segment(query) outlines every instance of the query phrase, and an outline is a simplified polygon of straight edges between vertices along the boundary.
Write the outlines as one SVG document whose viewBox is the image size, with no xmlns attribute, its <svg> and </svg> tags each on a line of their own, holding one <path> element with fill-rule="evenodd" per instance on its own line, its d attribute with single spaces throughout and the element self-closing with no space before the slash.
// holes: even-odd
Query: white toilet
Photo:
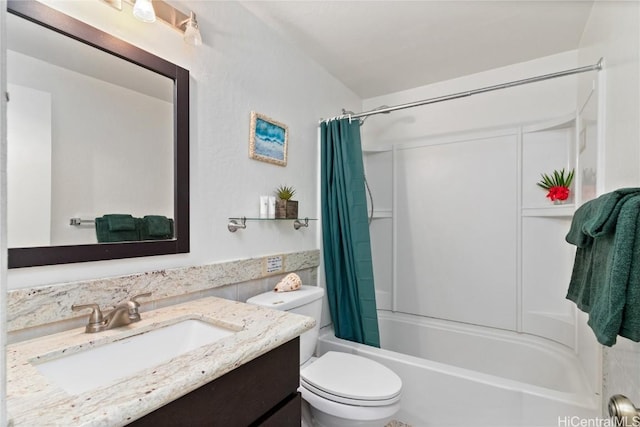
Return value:
<svg viewBox="0 0 640 427">
<path fill-rule="evenodd" d="M 288 292 L 269 292 L 249 298 L 248 303 L 308 316 L 316 319 L 316 325 L 313 329 L 302 334 L 300 338 L 300 391 L 304 400 L 310 405 L 313 426 L 324 427 L 383 427 L 390 421 L 400 408 L 401 379 L 392 371 L 379 363 L 357 355 L 338 352 L 328 352 L 318 358 L 312 358 L 319 332 L 324 289 L 313 286 L 302 286 L 300 290 Z"/>
</svg>

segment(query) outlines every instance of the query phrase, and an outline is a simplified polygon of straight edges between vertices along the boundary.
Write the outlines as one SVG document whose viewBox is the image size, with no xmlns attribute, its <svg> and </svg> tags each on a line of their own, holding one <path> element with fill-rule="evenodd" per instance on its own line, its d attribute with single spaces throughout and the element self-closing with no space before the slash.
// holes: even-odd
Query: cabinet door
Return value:
<svg viewBox="0 0 640 427">
<path fill-rule="evenodd" d="M 301 424 L 301 408 L 302 400 L 300 394 L 298 393 L 275 412 L 263 421 L 256 424 L 261 427 L 299 427 Z"/>
</svg>

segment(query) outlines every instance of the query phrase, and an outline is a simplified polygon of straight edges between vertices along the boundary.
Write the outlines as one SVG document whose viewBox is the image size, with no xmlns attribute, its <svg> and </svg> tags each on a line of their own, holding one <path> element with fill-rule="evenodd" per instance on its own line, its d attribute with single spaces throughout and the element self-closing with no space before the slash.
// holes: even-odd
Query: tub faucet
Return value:
<svg viewBox="0 0 640 427">
<path fill-rule="evenodd" d="M 88 308 L 92 309 L 89 319 L 85 329 L 85 333 L 94 333 L 133 323 L 141 320 L 139 312 L 139 307 L 138 298 L 151 296 L 151 293 L 144 293 L 133 297 L 129 300 L 119 304 L 104 316 L 98 304 L 71 305 L 72 310 L 76 311 Z"/>
</svg>

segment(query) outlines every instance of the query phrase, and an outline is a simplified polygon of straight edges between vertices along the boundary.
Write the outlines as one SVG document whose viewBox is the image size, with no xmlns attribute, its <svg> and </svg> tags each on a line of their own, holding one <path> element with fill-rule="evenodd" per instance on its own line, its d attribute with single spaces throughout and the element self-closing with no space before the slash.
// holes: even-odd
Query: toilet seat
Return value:
<svg viewBox="0 0 640 427">
<path fill-rule="evenodd" d="M 402 384 L 401 379 L 392 371 L 379 363 L 361 356 L 346 353 L 329 351 L 301 370 L 300 377 L 301 385 L 310 392 L 334 402 L 356 406 L 371 406 L 369 407 L 391 405 L 399 401 Z"/>
</svg>

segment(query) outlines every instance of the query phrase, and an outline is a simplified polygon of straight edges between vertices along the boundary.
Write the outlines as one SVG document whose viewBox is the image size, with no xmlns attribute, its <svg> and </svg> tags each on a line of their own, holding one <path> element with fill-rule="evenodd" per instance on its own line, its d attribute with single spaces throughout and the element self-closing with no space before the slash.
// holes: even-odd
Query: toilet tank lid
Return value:
<svg viewBox="0 0 640 427">
<path fill-rule="evenodd" d="M 323 297 L 324 293 L 324 289 L 316 286 L 311 286 L 303 285 L 301 288 L 295 291 L 283 292 L 276 292 L 272 291 L 257 295 L 248 299 L 247 303 L 284 311 L 290 310 L 309 303 Z"/>
</svg>

